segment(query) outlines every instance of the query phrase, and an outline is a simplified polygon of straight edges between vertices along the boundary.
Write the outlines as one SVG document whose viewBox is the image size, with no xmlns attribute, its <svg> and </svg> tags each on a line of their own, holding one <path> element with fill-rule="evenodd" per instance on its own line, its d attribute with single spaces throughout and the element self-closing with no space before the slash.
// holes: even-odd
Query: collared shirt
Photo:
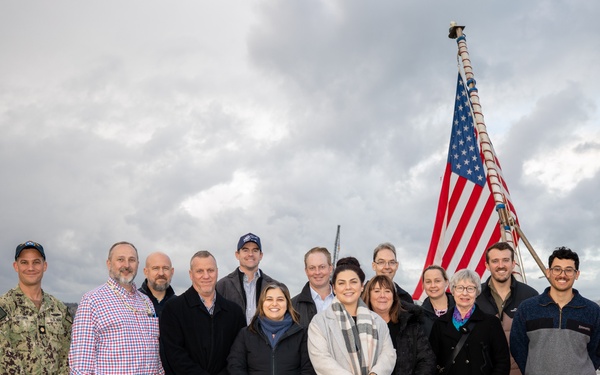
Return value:
<svg viewBox="0 0 600 375">
<path fill-rule="evenodd" d="M 56 298 L 42 291 L 42 300 L 39 310 L 35 305 L 23 292 L 18 286 L 0 297 L 0 309 L 2 313 L 0 320 L 0 373 L 4 374 L 13 373 L 42 374 L 48 373 L 60 375 L 67 375 L 69 371 L 67 360 L 67 356 L 69 349 L 72 319 L 66 306 Z"/>
<path fill-rule="evenodd" d="M 257 282 L 260 277 L 260 271 L 261 270 L 257 269 L 252 280 L 253 281 L 249 281 L 247 275 L 244 273 L 242 281 L 246 296 L 246 316 L 247 324 L 251 324 L 250 323 L 256 311 L 257 304 L 256 293 L 257 293 L 256 289 Z"/>
<path fill-rule="evenodd" d="M 317 311 L 317 313 L 321 312 L 327 309 L 331 304 L 334 298 L 334 294 L 330 285 L 330 293 L 324 298 L 326 299 L 321 299 L 320 295 L 310 287 L 310 289 L 311 295 L 316 307 Z"/>
<path fill-rule="evenodd" d="M 503 311 L 505 302 L 507 301 L 511 294 L 511 290 L 507 293 L 506 298 L 502 299 L 502 298 L 496 290 L 491 277 L 488 284 L 491 294 L 495 302 L 500 316 L 502 315 L 501 312 Z"/>
<path fill-rule="evenodd" d="M 216 298 L 216 294 L 215 292 L 212 299 L 212 303 L 210 307 L 207 306 L 207 301 L 199 294 L 198 294 L 202 302 L 207 309 L 209 314 L 212 316 L 214 313 Z"/>
<path fill-rule="evenodd" d="M 159 325 L 153 306 L 148 297 L 140 293 L 132 283 L 133 291 L 129 292 L 110 277 L 107 283 L 85 294 L 79 305 L 72 329 L 72 340 L 69 355 L 71 374 L 100 374 L 111 375 L 142 374 L 163 375 L 164 371 L 159 357 Z"/>
</svg>

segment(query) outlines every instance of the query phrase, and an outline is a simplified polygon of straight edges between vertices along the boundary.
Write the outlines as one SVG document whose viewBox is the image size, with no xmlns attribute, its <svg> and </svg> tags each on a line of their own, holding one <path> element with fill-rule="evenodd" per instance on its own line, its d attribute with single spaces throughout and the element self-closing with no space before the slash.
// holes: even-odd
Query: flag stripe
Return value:
<svg viewBox="0 0 600 375">
<path fill-rule="evenodd" d="M 428 253 L 426 257 L 424 267 L 434 264 L 444 267 L 451 276 L 458 269 L 469 268 L 481 275 L 485 272 L 485 250 L 492 244 L 501 240 L 501 232 L 494 197 L 487 178 L 487 172 L 480 149 L 472 115 L 471 104 L 462 78 L 459 72 L 457 83 L 453 123 L 446 166 L 443 177 L 434 226 Z M 489 145 L 496 163 L 496 173 L 500 182 L 500 189 L 504 195 L 509 214 L 517 221 L 513 205 L 496 156 L 490 142 Z M 420 279 L 413 294 L 414 299 L 422 299 L 423 291 Z"/>
</svg>

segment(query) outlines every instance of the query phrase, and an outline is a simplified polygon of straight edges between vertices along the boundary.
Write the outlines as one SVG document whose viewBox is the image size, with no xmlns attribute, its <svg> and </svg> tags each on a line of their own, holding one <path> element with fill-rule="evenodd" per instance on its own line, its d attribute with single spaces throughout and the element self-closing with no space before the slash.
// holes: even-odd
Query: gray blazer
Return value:
<svg viewBox="0 0 600 375">
<path fill-rule="evenodd" d="M 346 347 L 345 341 L 335 315 L 335 314 L 330 306 L 328 309 L 314 316 L 308 328 L 308 348 L 309 354 L 313 367 L 317 374 L 329 375 L 333 374 L 340 375 L 353 375 L 352 370 L 351 359 Z M 380 316 L 373 312 L 370 313 L 375 322 L 377 327 L 379 339 L 375 354 L 375 363 L 369 371 L 381 375 L 389 375 L 393 372 L 396 360 L 396 352 L 393 345 L 386 322 Z"/>
</svg>

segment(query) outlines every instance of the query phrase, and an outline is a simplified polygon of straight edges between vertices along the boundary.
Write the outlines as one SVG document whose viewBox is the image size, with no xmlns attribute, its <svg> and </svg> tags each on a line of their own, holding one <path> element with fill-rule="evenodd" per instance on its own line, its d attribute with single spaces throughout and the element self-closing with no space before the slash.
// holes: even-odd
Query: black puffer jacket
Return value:
<svg viewBox="0 0 600 375">
<path fill-rule="evenodd" d="M 307 346 L 307 334 L 305 329 L 295 323 L 285 332 L 273 348 L 261 328 L 259 319 L 253 321 L 255 332 L 250 331 L 248 327 L 241 329 L 231 349 L 228 358 L 228 370 L 230 374 L 240 375 L 244 374 L 253 375 L 314 375 L 315 373 L 309 358 Z"/>
<path fill-rule="evenodd" d="M 425 318 L 423 311 L 419 306 L 402 302 L 402 307 L 405 311 L 399 313 L 399 330 L 396 337 L 392 337 L 397 353 L 396 364 L 394 370 L 394 375 L 431 375 L 436 373 L 436 359 L 422 325 Z M 388 326 L 394 323 L 389 322 Z"/>
</svg>

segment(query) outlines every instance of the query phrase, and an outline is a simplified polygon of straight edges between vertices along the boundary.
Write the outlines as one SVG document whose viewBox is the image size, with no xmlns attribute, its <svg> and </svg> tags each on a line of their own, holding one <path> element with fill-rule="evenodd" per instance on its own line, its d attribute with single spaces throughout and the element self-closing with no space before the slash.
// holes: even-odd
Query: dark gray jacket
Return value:
<svg viewBox="0 0 600 375">
<path fill-rule="evenodd" d="M 237 268 L 228 275 L 222 278 L 217 282 L 216 289 L 224 298 L 233 302 L 234 302 L 240 306 L 245 313 L 246 309 L 246 295 L 242 283 L 244 273 Z M 257 303 L 261 292 L 268 284 L 277 281 L 266 275 L 261 269 L 260 272 L 261 275 L 256 284 L 257 290 L 256 297 Z"/>
</svg>

